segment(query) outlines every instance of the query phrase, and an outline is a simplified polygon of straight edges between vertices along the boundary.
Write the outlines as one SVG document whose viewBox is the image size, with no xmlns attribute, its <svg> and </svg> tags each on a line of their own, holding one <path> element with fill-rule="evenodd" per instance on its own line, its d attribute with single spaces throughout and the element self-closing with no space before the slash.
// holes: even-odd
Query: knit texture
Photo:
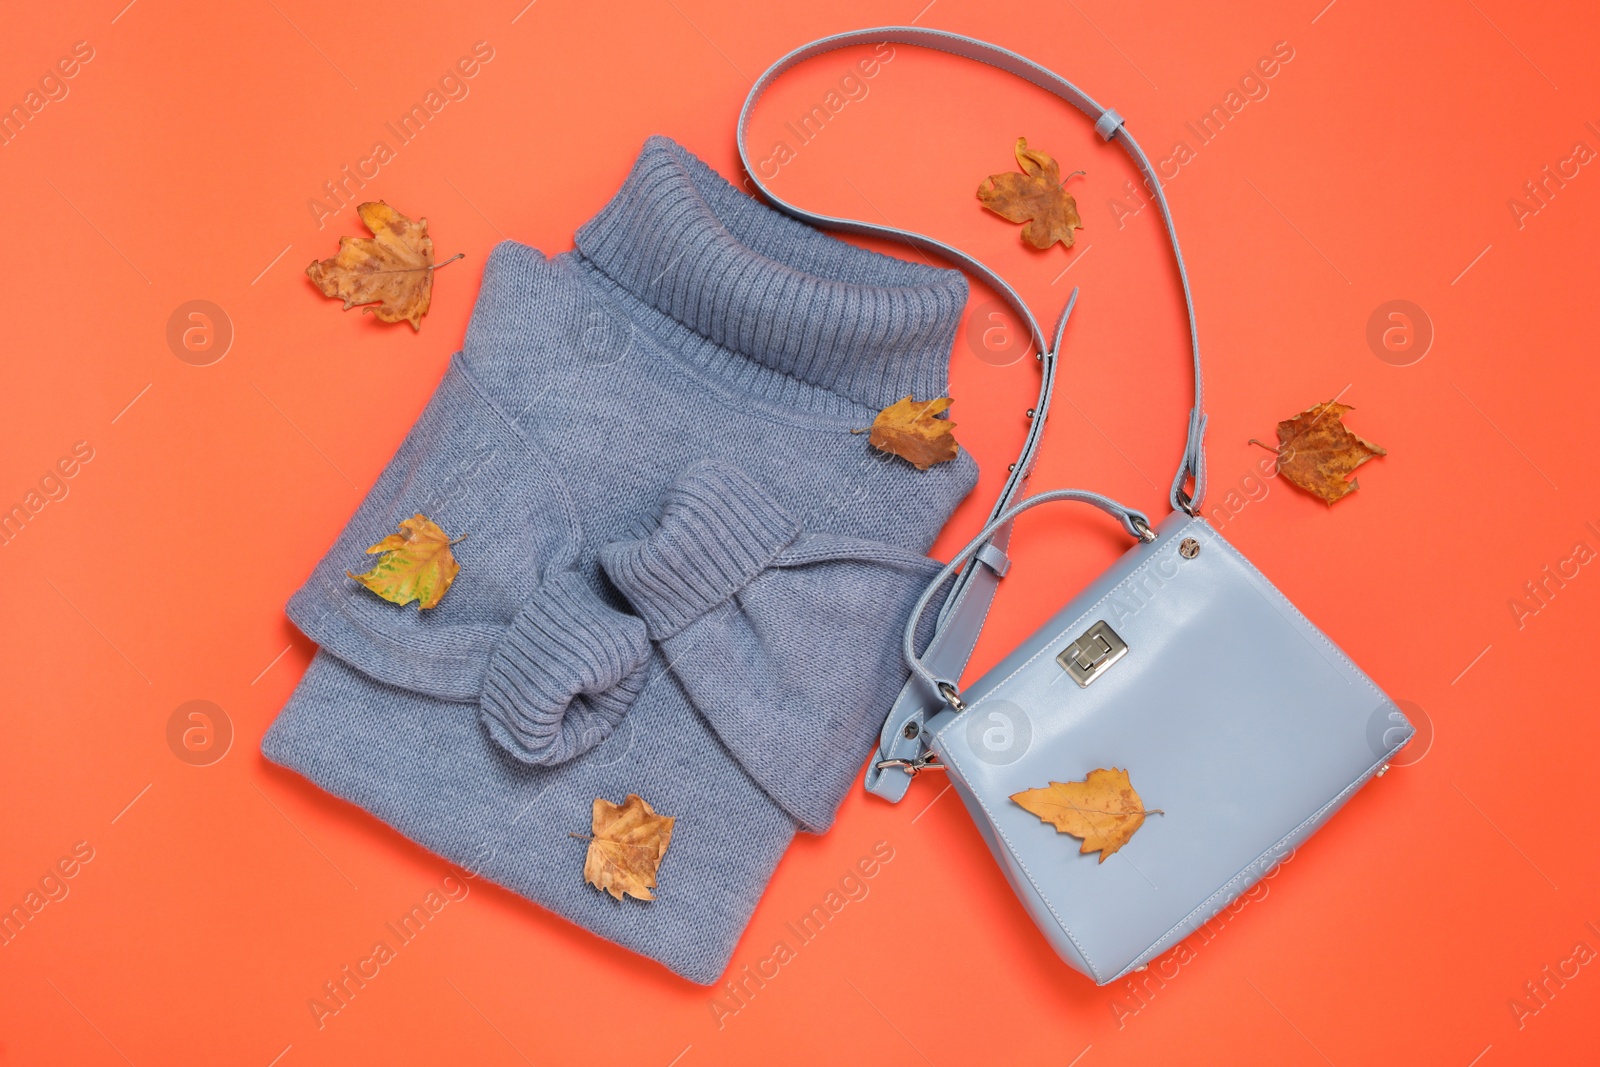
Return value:
<svg viewBox="0 0 1600 1067">
<path fill-rule="evenodd" d="M 480 701 L 487 729 L 510 753 L 527 762 L 544 765 L 560 763 L 586 752 L 610 735 L 644 685 L 649 648 L 646 627 L 640 618 L 617 611 L 596 598 L 578 573 L 564 570 L 548 577 L 501 638 L 489 662 Z"/>
<path fill-rule="evenodd" d="M 827 830 L 907 672 L 897 645 L 910 606 L 937 568 L 926 549 L 977 475 L 968 455 L 921 473 L 851 433 L 900 396 L 943 396 L 949 352 L 967 293 L 960 274 L 863 251 L 751 201 L 673 141 L 652 137 L 616 196 L 576 234 L 576 250 L 552 258 L 510 241 L 491 253 L 463 348 L 389 464 L 287 610 L 320 649 L 263 742 L 263 752 L 460 866 L 700 983 L 715 982 L 795 829 Z M 678 819 L 653 902 L 615 901 L 582 882 L 583 843 L 594 797 L 619 802 L 631 792 Z M 419 510 L 456 537 L 461 573 L 442 603 L 426 612 L 381 601 L 345 576 L 364 567 L 366 546 Z"/>
<path fill-rule="evenodd" d="M 666 640 L 734 594 L 771 563 L 779 551 L 799 536 L 799 525 L 774 504 L 746 475 L 726 463 L 703 462 L 693 467 L 673 485 L 660 504 L 658 525 L 649 538 L 608 544 L 600 549 L 600 560 L 609 577 L 643 619 L 652 640 Z"/>
<path fill-rule="evenodd" d="M 659 525 L 646 539 L 608 544 L 599 551 L 602 567 L 647 623 L 680 685 L 747 773 L 806 829 L 825 830 L 859 768 L 859 760 L 839 759 L 838 739 L 871 736 L 906 678 L 898 640 L 913 604 L 940 567 L 923 554 L 825 533 L 810 533 L 792 545 L 798 530 L 746 475 L 726 463 L 708 461 L 692 467 L 663 500 Z M 884 619 L 897 623 L 886 633 Z"/>
</svg>

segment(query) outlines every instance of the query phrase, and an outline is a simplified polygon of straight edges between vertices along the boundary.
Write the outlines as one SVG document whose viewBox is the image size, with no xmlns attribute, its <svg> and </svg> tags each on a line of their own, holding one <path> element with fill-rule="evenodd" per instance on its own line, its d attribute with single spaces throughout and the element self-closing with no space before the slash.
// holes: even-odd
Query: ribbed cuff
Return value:
<svg viewBox="0 0 1600 1067">
<path fill-rule="evenodd" d="M 568 571 L 549 576 L 517 615 L 491 656 L 479 704 L 491 735 L 518 760 L 539 765 L 560 764 L 577 756 L 606 740 L 644 686 L 649 643 L 643 620 L 617 611 L 600 601 L 579 573 Z"/>
<path fill-rule="evenodd" d="M 690 468 L 675 482 L 662 501 L 657 528 L 644 539 L 603 546 L 599 559 L 609 577 L 643 619 L 653 640 L 664 640 L 741 589 L 799 534 L 800 526 L 766 496 L 762 490 L 737 467 L 718 461 L 704 461 Z"/>
</svg>

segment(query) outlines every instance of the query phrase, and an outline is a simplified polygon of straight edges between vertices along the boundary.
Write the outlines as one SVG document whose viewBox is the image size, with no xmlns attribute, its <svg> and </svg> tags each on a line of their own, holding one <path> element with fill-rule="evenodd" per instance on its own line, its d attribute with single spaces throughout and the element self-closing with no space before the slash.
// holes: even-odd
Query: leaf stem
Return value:
<svg viewBox="0 0 1600 1067">
<path fill-rule="evenodd" d="M 1281 455 L 1281 449 L 1270 446 L 1254 438 L 1250 438 L 1247 443 L 1254 444 L 1259 446 L 1277 455 Z"/>
<path fill-rule="evenodd" d="M 456 255 L 442 262 L 423 267 L 388 270 L 377 270 L 362 273 L 374 275 L 396 273 L 415 273 L 425 271 L 434 271 L 457 260 L 464 258 L 465 253 L 457 253 Z"/>
</svg>

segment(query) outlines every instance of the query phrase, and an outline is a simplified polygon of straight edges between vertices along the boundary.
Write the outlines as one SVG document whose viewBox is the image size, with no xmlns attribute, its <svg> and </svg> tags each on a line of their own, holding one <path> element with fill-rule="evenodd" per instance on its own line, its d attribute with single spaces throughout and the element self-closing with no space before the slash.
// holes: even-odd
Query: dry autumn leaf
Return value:
<svg viewBox="0 0 1600 1067">
<path fill-rule="evenodd" d="M 1010 172 L 988 176 L 978 187 L 977 197 L 985 207 L 1014 223 L 1026 223 L 1021 234 L 1023 240 L 1037 249 L 1046 249 L 1059 240 L 1068 249 L 1074 244 L 1073 229 L 1083 227 L 1074 198 L 1064 190 L 1059 164 L 1047 153 L 1027 148 L 1026 138 L 1018 137 L 1015 148 L 1016 158 L 1024 173 Z"/>
<path fill-rule="evenodd" d="M 462 538 L 452 539 L 436 524 L 420 513 L 399 523 L 400 533 L 390 535 L 367 549 L 367 554 L 385 553 L 369 572 L 358 575 L 347 572 L 348 576 L 384 599 L 400 605 L 417 600 L 419 610 L 435 607 L 447 592 L 460 569 L 449 547 Z"/>
<path fill-rule="evenodd" d="M 584 881 L 620 900 L 627 894 L 646 901 L 655 899 L 650 890 L 657 885 L 656 875 L 672 836 L 675 817 L 658 815 L 650 804 L 637 795 L 629 794 L 621 806 L 599 798 L 594 799 L 592 809 L 592 831 L 583 871 Z M 570 834 L 581 839 L 584 835 Z"/>
<path fill-rule="evenodd" d="M 1053 824 L 1058 831 L 1082 839 L 1081 854 L 1099 851 L 1101 863 L 1125 845 L 1142 825 L 1146 815 L 1163 813 L 1158 809 L 1146 810 L 1124 769 L 1096 768 L 1081 782 L 1052 782 L 1046 787 L 1026 790 L 1010 796 L 1013 801 L 1045 822 Z"/>
<path fill-rule="evenodd" d="M 1296 416 L 1278 423 L 1277 470 L 1295 485 L 1318 496 L 1330 506 L 1359 487 L 1352 475 L 1356 468 L 1373 458 L 1386 455 L 1386 451 L 1351 432 L 1342 424 L 1342 417 L 1352 407 L 1333 401 L 1315 405 Z"/>
<path fill-rule="evenodd" d="M 916 401 L 909 395 L 878 413 L 870 429 L 869 442 L 875 448 L 904 458 L 919 470 L 955 459 L 959 450 L 953 435 L 954 423 L 937 417 L 953 403 L 947 396 L 926 401 Z"/>
<path fill-rule="evenodd" d="M 325 296 L 343 299 L 345 311 L 353 306 L 378 304 L 364 309 L 386 323 L 409 321 L 417 331 L 430 306 L 433 271 L 445 264 L 434 264 L 433 240 L 427 235 L 427 220 L 414 221 L 380 201 L 360 204 L 357 212 L 373 238 L 341 236 L 339 252 L 335 256 L 313 263 L 306 268 L 306 274 Z M 444 262 L 450 262 L 463 257 L 459 254 Z"/>
</svg>

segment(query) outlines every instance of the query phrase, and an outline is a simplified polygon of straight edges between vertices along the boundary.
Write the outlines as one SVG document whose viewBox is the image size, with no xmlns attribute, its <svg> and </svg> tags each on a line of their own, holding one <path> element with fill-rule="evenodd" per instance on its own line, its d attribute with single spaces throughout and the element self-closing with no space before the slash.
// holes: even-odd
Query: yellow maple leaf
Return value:
<svg viewBox="0 0 1600 1067">
<path fill-rule="evenodd" d="M 880 450 L 900 456 L 920 470 L 954 459 L 960 451 L 952 433 L 956 423 L 935 417 L 950 407 L 952 400 L 946 396 L 926 401 L 916 401 L 908 396 L 879 412 L 870 428 L 869 443 Z"/>
<path fill-rule="evenodd" d="M 325 296 L 343 299 L 345 311 L 356 305 L 378 305 L 363 308 L 381 321 L 390 323 L 409 321 L 417 331 L 430 306 L 433 272 L 445 263 L 435 264 L 433 243 L 427 232 L 427 220 L 413 221 L 382 201 L 359 204 L 358 213 L 373 238 L 342 236 L 337 255 L 309 264 L 305 273 Z M 460 253 L 444 263 L 463 257 Z"/>
<path fill-rule="evenodd" d="M 347 572 L 348 576 L 384 599 L 400 605 L 416 600 L 419 610 L 435 607 L 451 586 L 460 569 L 449 547 L 462 538 L 453 539 L 431 520 L 420 513 L 398 523 L 400 533 L 392 534 L 366 549 L 367 554 L 385 553 L 370 571 L 359 575 Z"/>
<path fill-rule="evenodd" d="M 635 794 L 629 794 L 621 806 L 596 797 L 592 806 L 592 831 L 583 871 L 585 881 L 621 901 L 625 894 L 646 901 L 655 899 L 650 890 L 657 885 L 656 874 L 671 840 L 675 817 L 658 815 L 650 804 Z"/>
<path fill-rule="evenodd" d="M 1163 814 L 1159 809 L 1146 810 L 1142 800 L 1132 786 L 1126 770 L 1097 768 L 1079 782 L 1051 782 L 1047 787 L 1030 789 L 1012 795 L 1010 799 L 1045 822 L 1053 824 L 1058 831 L 1082 839 L 1080 854 L 1100 851 L 1099 863 L 1127 844 L 1149 814 Z"/>
</svg>

